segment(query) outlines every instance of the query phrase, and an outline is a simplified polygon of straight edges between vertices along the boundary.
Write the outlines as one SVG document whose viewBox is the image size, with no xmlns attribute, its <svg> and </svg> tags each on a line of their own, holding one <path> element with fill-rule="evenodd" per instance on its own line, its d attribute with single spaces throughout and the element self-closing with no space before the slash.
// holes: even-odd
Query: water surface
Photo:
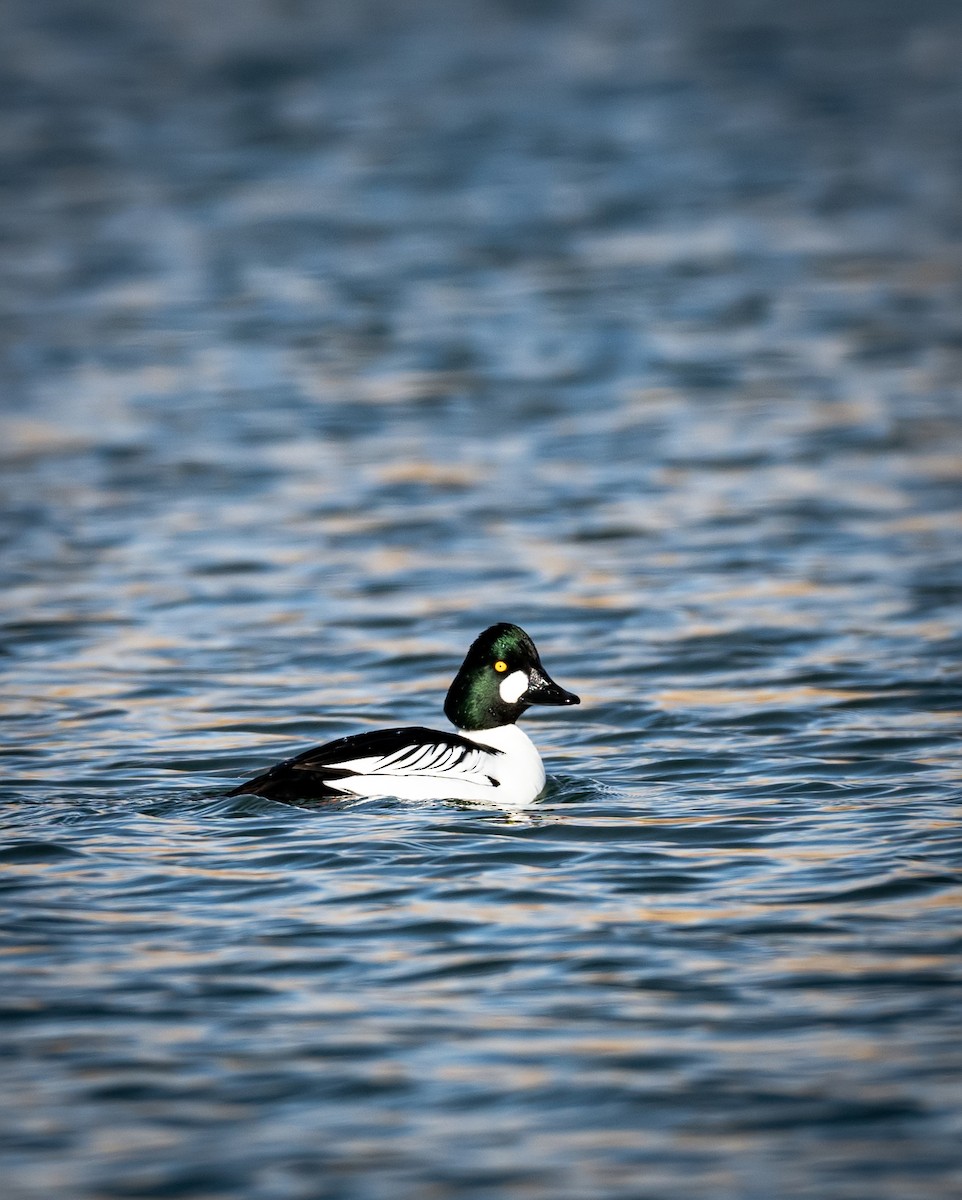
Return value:
<svg viewBox="0 0 962 1200">
<path fill-rule="evenodd" d="M 2 1168 L 7 1199 L 120 1197 L 543 1200 L 951 1200 L 962 1189 L 962 950 L 959 822 L 962 275 L 961 23 L 954 5 L 775 5 L 523 4 L 337 6 L 71 5 L 14 1 L 4 22 L 1 245 L 4 772 L 2 781 Z M 343 802 L 313 813 L 223 791 L 310 743 L 385 724 L 442 724 L 443 693 L 475 633 L 506 618 L 531 631 L 554 678 L 583 697 L 578 710 L 534 710 L 524 721 L 548 762 L 548 792 L 526 817 L 436 803 Z"/>
</svg>

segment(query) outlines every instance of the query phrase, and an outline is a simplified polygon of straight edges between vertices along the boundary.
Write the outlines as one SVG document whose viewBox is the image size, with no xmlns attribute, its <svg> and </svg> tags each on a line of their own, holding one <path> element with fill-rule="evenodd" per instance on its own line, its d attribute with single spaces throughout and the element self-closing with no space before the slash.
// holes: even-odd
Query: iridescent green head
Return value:
<svg viewBox="0 0 962 1200">
<path fill-rule="evenodd" d="M 549 705 L 574 705 L 580 703 L 579 697 L 554 684 L 544 669 L 533 641 L 521 628 L 512 624 L 502 623 L 490 627 L 479 635 L 468 651 L 463 663 L 448 692 L 444 708 L 447 718 L 458 728 L 464 730 L 483 730 L 514 723 L 528 707 L 534 704 Z"/>
</svg>

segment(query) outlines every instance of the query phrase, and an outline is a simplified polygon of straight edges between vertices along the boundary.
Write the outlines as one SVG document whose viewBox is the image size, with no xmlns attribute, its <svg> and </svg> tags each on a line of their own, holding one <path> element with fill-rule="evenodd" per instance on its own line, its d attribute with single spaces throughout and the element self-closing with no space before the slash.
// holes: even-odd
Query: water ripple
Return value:
<svg viewBox="0 0 962 1200">
<path fill-rule="evenodd" d="M 11 1102 L 0 1120 L 0 1168 L 10 1200 L 117 1198 L 663 1200 L 952 1200 L 962 1167 L 959 777 L 962 416 L 959 403 L 958 6 L 809 6 L 784 14 L 739 0 L 699 12 L 656 3 L 466 3 L 455 15 L 428 0 L 393 7 L 240 5 L 227 23 L 214 8 L 10 3 L 4 19 L 1 243 L 2 411 L 0 415 L 0 713 L 7 727 L 0 792 L 0 1079 Z M 309 744 L 388 724 L 442 724 L 442 696 L 469 639 L 500 618 L 529 627 L 554 675 L 584 698 L 575 712 L 532 711 L 524 721 L 549 766 L 547 793 L 527 812 L 350 799 L 294 807 L 225 793 L 240 779 Z"/>
</svg>

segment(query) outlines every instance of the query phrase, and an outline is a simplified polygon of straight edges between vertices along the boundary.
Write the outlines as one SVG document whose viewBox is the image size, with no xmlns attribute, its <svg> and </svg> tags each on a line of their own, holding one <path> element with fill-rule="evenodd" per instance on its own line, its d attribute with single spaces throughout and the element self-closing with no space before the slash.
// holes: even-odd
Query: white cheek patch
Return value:
<svg viewBox="0 0 962 1200">
<path fill-rule="evenodd" d="M 500 695 L 503 701 L 508 704 L 513 704 L 517 702 L 527 689 L 529 685 L 529 679 L 526 672 L 518 670 L 504 678 L 500 684 L 499 689 Z"/>
</svg>

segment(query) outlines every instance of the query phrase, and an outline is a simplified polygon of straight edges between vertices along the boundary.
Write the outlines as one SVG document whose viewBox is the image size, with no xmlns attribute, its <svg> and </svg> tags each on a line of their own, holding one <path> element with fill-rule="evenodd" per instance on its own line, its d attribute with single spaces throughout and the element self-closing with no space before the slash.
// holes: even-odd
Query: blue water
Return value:
<svg viewBox="0 0 962 1200">
<path fill-rule="evenodd" d="M 8 0 L 0 57 L 0 267 L 3 737 L 0 998 L 0 1172 L 4 1200 L 164 1197 L 284 1200 L 951 1200 L 962 1193 L 962 860 L 960 785 L 962 582 L 962 18 L 955 4 L 572 3 L 131 5 Z M 388 724 L 439 724 L 446 687 L 474 635 L 496 619 L 520 622 L 581 708 L 525 716 L 550 773 L 546 796 L 524 817 L 440 803 L 342 802 L 311 812 L 223 792 L 284 756 L 330 738 Z"/>
</svg>

